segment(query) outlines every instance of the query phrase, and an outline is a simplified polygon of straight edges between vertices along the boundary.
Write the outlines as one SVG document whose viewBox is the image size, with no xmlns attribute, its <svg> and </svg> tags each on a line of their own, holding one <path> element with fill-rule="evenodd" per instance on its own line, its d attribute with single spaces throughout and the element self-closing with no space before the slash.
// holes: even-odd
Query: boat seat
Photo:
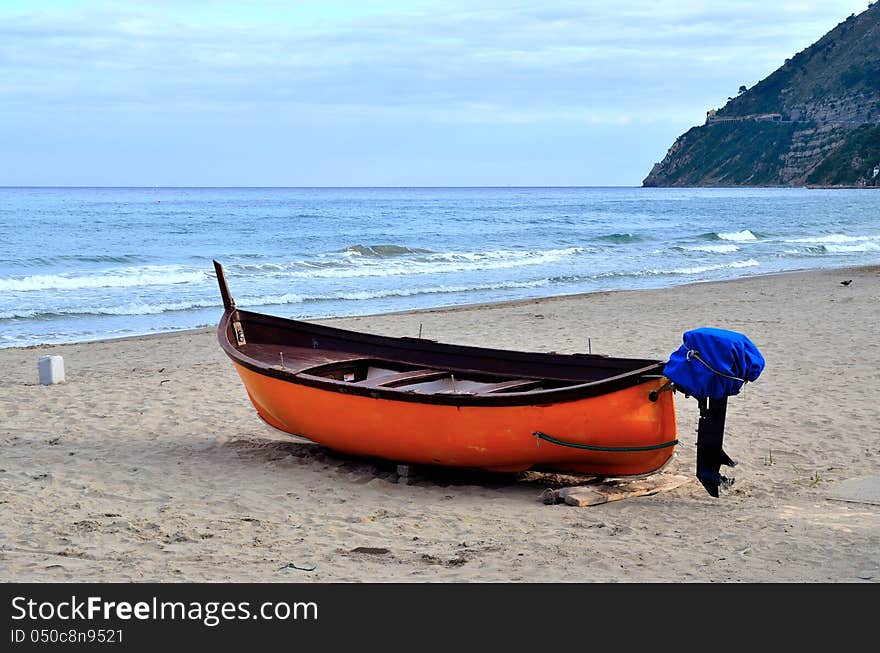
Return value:
<svg viewBox="0 0 880 653">
<path fill-rule="evenodd" d="M 394 387 L 419 382 L 437 379 L 448 376 L 449 372 L 427 369 L 418 369 L 370 378 L 357 382 L 357 385 L 369 387 Z"/>
<path fill-rule="evenodd" d="M 514 390 L 518 391 L 533 388 L 539 386 L 543 381 L 539 379 L 516 379 L 483 386 L 479 391 L 480 394 L 502 393 Z"/>
</svg>

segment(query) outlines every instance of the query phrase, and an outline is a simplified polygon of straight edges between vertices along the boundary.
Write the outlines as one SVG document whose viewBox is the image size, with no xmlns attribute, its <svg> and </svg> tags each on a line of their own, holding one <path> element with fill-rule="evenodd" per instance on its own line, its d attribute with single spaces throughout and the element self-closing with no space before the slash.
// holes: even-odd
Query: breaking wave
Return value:
<svg viewBox="0 0 880 653">
<path fill-rule="evenodd" d="M 223 306 L 221 302 L 210 301 L 196 302 L 175 302 L 151 304 L 141 303 L 134 303 L 108 307 L 70 308 L 61 308 L 49 310 L 28 309 L 0 312 L 0 319 L 13 319 L 17 318 L 38 319 L 47 319 L 57 317 L 97 315 L 113 315 L 117 316 L 136 315 L 153 315 L 175 311 L 182 311 Z"/>
<path fill-rule="evenodd" d="M 644 239 L 637 235 L 630 233 L 613 233 L 598 237 L 597 240 L 617 244 L 625 244 L 642 242 Z"/>
<path fill-rule="evenodd" d="M 726 269 L 735 269 L 759 266 L 760 262 L 755 259 L 746 260 L 733 262 L 726 264 L 709 265 L 675 269 L 666 272 L 662 271 L 659 274 L 697 274 Z"/>
<path fill-rule="evenodd" d="M 402 276 L 443 273 L 496 270 L 539 265 L 557 262 L 585 251 L 579 247 L 543 250 L 496 250 L 484 252 L 455 252 L 433 253 L 399 259 L 357 260 L 343 265 L 333 264 L 316 265 L 312 262 L 302 262 L 286 267 L 284 275 L 300 278 L 349 278 Z"/>
<path fill-rule="evenodd" d="M 853 236 L 845 234 L 830 234 L 832 235 L 805 237 L 785 240 L 786 243 L 826 244 L 833 244 L 867 242 L 876 240 L 880 240 L 880 236 Z"/>
<path fill-rule="evenodd" d="M 713 253 L 731 253 L 739 251 L 741 249 L 736 245 L 731 243 L 732 244 L 705 245 L 676 247 L 676 249 L 680 249 L 684 251 L 691 251 Z"/>
<path fill-rule="evenodd" d="M 807 250 L 814 253 L 859 253 L 880 251 L 880 245 L 870 241 L 851 245 L 835 244 L 830 244 L 820 245 L 813 247 L 807 247 Z"/>
<path fill-rule="evenodd" d="M 758 237 L 751 231 L 745 228 L 745 230 L 734 232 L 716 233 L 717 239 L 736 242 L 749 242 L 758 240 Z"/>
<path fill-rule="evenodd" d="M 390 258 L 414 254 L 419 254 L 432 253 L 432 250 L 390 244 L 384 245 L 363 245 L 357 244 L 346 248 L 340 251 L 342 254 L 375 258 Z"/>
<path fill-rule="evenodd" d="M 138 255 L 90 255 L 65 254 L 45 257 L 21 258 L 3 260 L 2 262 L 15 266 L 22 267 L 31 267 L 50 266 L 58 264 L 71 263 L 113 263 L 117 264 L 134 263 L 142 263 L 148 260 L 146 257 Z"/>
<path fill-rule="evenodd" d="M 276 295 L 244 296 L 236 299 L 236 305 L 243 308 L 248 307 L 290 305 L 324 301 L 360 301 L 393 297 L 407 297 L 420 295 L 461 293 L 483 291 L 535 288 L 549 285 L 553 280 L 545 278 L 531 281 L 476 284 L 444 285 L 421 287 L 388 289 L 372 291 L 346 291 L 334 293 L 310 295 L 287 293 Z M 17 310 L 0 312 L 0 319 L 49 319 L 59 317 L 100 315 L 155 315 L 168 312 L 222 307 L 222 302 L 218 301 L 201 301 L 158 303 L 154 304 L 134 303 L 108 307 L 77 308 L 46 310 Z"/>
<path fill-rule="evenodd" d="M 208 272 L 188 270 L 177 266 L 144 266 L 135 268 L 122 268 L 89 275 L 53 274 L 20 277 L 0 278 L 0 291 L 12 291 L 21 292 L 55 290 L 70 290 L 94 288 L 117 288 L 164 285 L 201 282 L 209 278 Z"/>
<path fill-rule="evenodd" d="M 233 274 L 245 273 L 248 277 L 255 273 L 271 277 L 287 277 L 311 279 L 320 278 L 345 278 L 378 277 L 494 270 L 552 263 L 577 255 L 587 250 L 581 246 L 555 249 L 539 250 L 493 250 L 481 252 L 454 251 L 443 252 L 409 249 L 408 253 L 381 256 L 358 254 L 351 254 L 350 248 L 336 252 L 319 255 L 320 258 L 283 263 L 237 264 L 229 266 L 229 271 Z"/>
<path fill-rule="evenodd" d="M 682 268 L 660 269 L 647 269 L 630 272 L 609 272 L 596 275 L 588 278 L 597 279 L 624 277 L 629 277 L 636 278 L 648 276 L 662 276 L 699 274 L 727 269 L 736 269 L 760 266 L 760 262 L 755 259 L 750 259 L 723 264 L 697 266 Z"/>
</svg>

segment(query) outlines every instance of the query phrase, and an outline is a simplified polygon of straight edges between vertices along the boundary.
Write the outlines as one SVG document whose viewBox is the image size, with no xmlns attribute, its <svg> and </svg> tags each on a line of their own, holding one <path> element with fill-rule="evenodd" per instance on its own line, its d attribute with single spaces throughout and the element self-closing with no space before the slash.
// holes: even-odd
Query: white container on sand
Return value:
<svg viewBox="0 0 880 653">
<path fill-rule="evenodd" d="M 50 385 L 64 382 L 65 378 L 63 357 L 56 355 L 46 355 L 39 358 L 38 366 L 39 383 L 43 385 Z"/>
</svg>

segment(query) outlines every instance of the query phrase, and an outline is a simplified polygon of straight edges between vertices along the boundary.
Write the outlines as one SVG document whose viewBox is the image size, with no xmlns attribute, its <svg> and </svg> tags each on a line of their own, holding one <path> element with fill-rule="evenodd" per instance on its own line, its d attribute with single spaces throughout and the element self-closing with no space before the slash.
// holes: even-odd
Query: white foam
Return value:
<svg viewBox="0 0 880 653">
<path fill-rule="evenodd" d="M 298 304 L 304 302 L 307 298 L 300 294 L 288 293 L 279 295 L 247 296 L 236 298 L 236 305 L 245 307 Z"/>
<path fill-rule="evenodd" d="M 591 279 L 599 279 L 619 277 L 634 277 L 653 276 L 674 275 L 679 274 L 683 275 L 696 274 L 727 269 L 735 269 L 759 266 L 761 264 L 755 259 L 749 259 L 747 260 L 737 261 L 725 264 L 719 264 L 673 269 L 652 269 L 642 270 L 635 272 L 607 272 L 592 276 Z"/>
<path fill-rule="evenodd" d="M 395 297 L 405 297 L 430 294 L 442 294 L 542 287 L 551 283 L 550 279 L 545 278 L 532 281 L 430 286 L 424 287 L 398 288 L 370 291 L 345 291 L 325 294 L 309 295 L 292 294 L 247 296 L 237 298 L 237 305 L 241 307 L 289 305 L 313 301 L 359 301 Z M 10 319 L 47 318 L 55 316 L 90 315 L 124 316 L 139 315 L 156 315 L 167 312 L 219 307 L 221 303 L 216 300 L 206 301 L 172 302 L 151 304 L 143 303 L 133 303 L 102 307 L 78 307 L 53 309 L 49 311 L 42 311 L 35 309 L 0 311 L 0 319 Z"/>
<path fill-rule="evenodd" d="M 880 251 L 880 245 L 872 242 L 863 242 L 863 243 L 852 245 L 840 245 L 828 244 L 823 246 L 825 250 L 831 253 L 853 253 L 875 251 Z"/>
<path fill-rule="evenodd" d="M 484 252 L 452 252 L 436 253 L 426 257 L 425 260 L 432 261 L 474 261 L 497 260 L 524 260 L 537 258 L 570 256 L 582 252 L 584 248 L 576 247 L 570 247 L 562 249 L 538 250 L 496 250 Z"/>
<path fill-rule="evenodd" d="M 222 305 L 216 301 L 209 301 L 201 302 L 195 301 L 152 304 L 140 303 L 132 303 L 115 306 L 59 308 L 41 311 L 36 309 L 16 310 L 0 312 L 0 319 L 45 317 L 71 315 L 105 315 L 116 316 L 139 315 L 154 315 L 166 312 L 188 310 L 200 308 L 209 308 Z"/>
<path fill-rule="evenodd" d="M 738 232 L 718 233 L 718 239 L 737 242 L 743 242 L 756 241 L 757 238 L 750 230 L 746 229 Z"/>
<path fill-rule="evenodd" d="M 695 251 L 713 253 L 731 253 L 739 251 L 740 249 L 737 245 L 731 244 L 720 244 L 716 245 L 711 245 L 689 246 L 683 248 L 689 251 Z"/>
<path fill-rule="evenodd" d="M 550 283 L 549 278 L 540 280 L 520 282 L 505 282 L 480 284 L 445 285 L 405 288 L 395 288 L 371 291 L 343 291 L 335 293 L 305 296 L 289 294 L 278 296 L 246 297 L 236 301 L 238 306 L 265 306 L 300 303 L 310 301 L 331 301 L 342 300 L 359 301 L 395 297 L 405 297 L 428 294 L 439 294 L 540 287 Z"/>
<path fill-rule="evenodd" d="M 205 271 L 190 271 L 177 266 L 145 266 L 134 268 L 123 268 L 90 275 L 71 276 L 66 274 L 52 275 L 35 275 L 24 277 L 0 278 L 0 291 L 16 291 L 21 292 L 55 290 L 68 290 L 111 287 L 131 287 L 165 285 L 184 283 L 199 283 L 209 278 Z"/>
<path fill-rule="evenodd" d="M 369 291 L 341 293 L 337 295 L 319 298 L 324 299 L 362 300 L 392 297 L 403 297 L 427 294 L 440 294 L 509 289 L 542 287 L 550 282 L 547 278 L 535 281 L 469 285 L 442 285 L 438 286 L 394 289 L 379 291 Z"/>
<path fill-rule="evenodd" d="M 855 236 L 844 234 L 833 234 L 824 236 L 815 236 L 792 239 L 785 240 L 786 243 L 808 243 L 815 244 L 838 243 L 847 243 L 871 241 L 880 239 L 880 236 Z"/>
<path fill-rule="evenodd" d="M 448 252 L 403 259 L 372 259 L 364 257 L 352 259 L 350 264 L 342 267 L 324 268 L 313 268 L 291 272 L 289 276 L 305 278 L 340 278 L 379 277 L 505 269 L 553 263 L 583 252 L 583 248 L 571 247 L 570 248 L 543 250 L 498 250 L 483 252 Z"/>
<path fill-rule="evenodd" d="M 734 269 L 759 266 L 759 261 L 752 259 L 742 261 L 738 261 L 727 264 L 720 264 L 676 269 L 669 271 L 674 274 L 697 274 L 725 269 Z M 662 273 L 668 273 L 666 272 L 659 272 Z"/>
</svg>

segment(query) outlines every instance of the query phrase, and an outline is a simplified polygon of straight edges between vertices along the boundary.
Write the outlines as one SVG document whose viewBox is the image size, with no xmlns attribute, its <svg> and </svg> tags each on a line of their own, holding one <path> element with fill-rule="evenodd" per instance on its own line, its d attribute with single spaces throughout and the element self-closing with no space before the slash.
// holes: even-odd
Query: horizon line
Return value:
<svg viewBox="0 0 880 653">
<path fill-rule="evenodd" d="M 48 185 L 0 185 L 0 189 L 463 189 L 540 188 L 644 188 L 640 185 L 465 185 L 354 185 L 318 185 L 296 186 L 209 185 Z"/>
</svg>

